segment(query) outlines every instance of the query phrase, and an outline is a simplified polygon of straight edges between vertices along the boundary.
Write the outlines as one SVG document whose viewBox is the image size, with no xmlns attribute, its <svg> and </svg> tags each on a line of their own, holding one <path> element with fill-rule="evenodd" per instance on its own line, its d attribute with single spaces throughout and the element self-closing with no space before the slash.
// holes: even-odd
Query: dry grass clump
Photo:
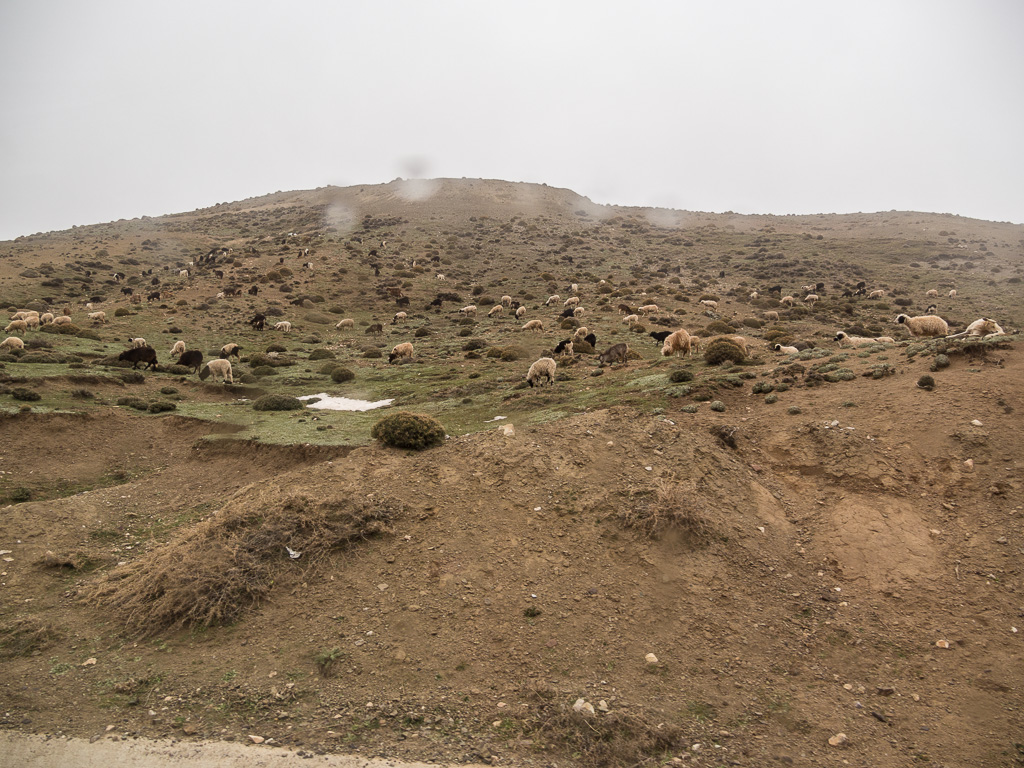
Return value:
<svg viewBox="0 0 1024 768">
<path fill-rule="evenodd" d="M 60 637 L 58 631 L 52 626 L 34 617 L 28 617 L 0 625 L 0 658 L 7 658 L 31 655 L 36 652 L 43 650 Z"/>
<path fill-rule="evenodd" d="M 712 520 L 703 501 L 698 497 L 691 495 L 673 479 L 659 479 L 652 490 L 639 493 L 631 493 L 614 515 L 624 527 L 637 531 L 648 539 L 658 539 L 671 530 L 682 532 L 698 541 L 705 541 L 711 538 L 714 532 Z"/>
<path fill-rule="evenodd" d="M 296 495 L 282 503 L 252 508 L 247 505 L 220 511 L 214 516 L 181 532 L 176 538 L 134 562 L 107 575 L 85 596 L 86 602 L 123 611 L 127 625 L 145 635 L 180 627 L 201 627 L 232 622 L 263 599 L 291 560 L 289 550 L 301 553 L 301 563 L 308 564 L 337 549 L 349 547 L 364 539 L 392 532 L 392 524 L 402 509 L 400 503 L 390 498 L 361 498 L 345 495 L 319 501 Z"/>
<path fill-rule="evenodd" d="M 655 719 L 645 719 L 642 715 L 617 711 L 595 716 L 574 711 L 570 705 L 551 701 L 542 703 L 536 721 L 527 724 L 526 729 L 537 742 L 574 756 L 576 764 L 590 768 L 618 768 L 626 766 L 659 765 L 667 755 L 676 754 L 685 749 L 686 734 L 680 727 Z"/>
</svg>

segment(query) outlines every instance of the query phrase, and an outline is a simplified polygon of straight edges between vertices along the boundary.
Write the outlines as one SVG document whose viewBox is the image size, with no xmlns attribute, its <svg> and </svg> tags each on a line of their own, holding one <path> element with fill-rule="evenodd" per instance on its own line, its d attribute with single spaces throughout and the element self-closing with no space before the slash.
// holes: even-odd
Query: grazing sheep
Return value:
<svg viewBox="0 0 1024 768">
<path fill-rule="evenodd" d="M 777 311 L 765 311 L 763 314 L 764 319 L 777 321 L 780 319 L 779 315 Z"/>
<path fill-rule="evenodd" d="M 905 314 L 900 314 L 893 321 L 898 324 L 905 324 L 912 337 L 935 337 L 948 335 L 949 328 L 947 322 L 937 315 L 929 315 L 910 317 Z"/>
<path fill-rule="evenodd" d="M 436 276 L 436 280 L 440 281 L 441 282 L 445 282 L 447 277 L 443 274 L 439 273 Z"/>
<path fill-rule="evenodd" d="M 946 337 L 948 338 L 977 337 L 988 338 L 994 336 L 1006 335 L 1004 330 L 993 320 L 986 318 L 981 318 L 971 323 L 963 332 Z"/>
<path fill-rule="evenodd" d="M 7 338 L 2 342 L 0 342 L 0 349 L 24 349 L 25 347 L 24 341 L 21 338 L 12 336 Z"/>
<path fill-rule="evenodd" d="M 622 321 L 625 324 L 632 325 L 639 322 L 640 317 L 636 314 L 632 314 L 624 317 Z"/>
<path fill-rule="evenodd" d="M 67 314 L 54 317 L 53 322 L 54 325 L 67 325 L 73 323 L 72 318 Z"/>
<path fill-rule="evenodd" d="M 241 346 L 231 341 L 223 346 L 220 351 L 220 359 L 226 359 L 233 355 L 240 360 L 240 354 Z"/>
<path fill-rule="evenodd" d="M 184 366 L 193 369 L 193 373 L 197 372 L 202 364 L 203 356 L 201 350 L 189 350 L 184 352 L 180 355 L 176 365 Z"/>
<path fill-rule="evenodd" d="M 877 299 L 882 298 L 885 294 L 885 290 L 875 290 L 870 292 L 867 296 L 868 299 Z"/>
<path fill-rule="evenodd" d="M 393 363 L 397 359 L 405 358 L 412 359 L 414 351 L 413 345 L 409 342 L 405 342 L 399 344 L 394 347 L 389 356 L 389 363 Z"/>
<path fill-rule="evenodd" d="M 257 313 L 248 323 L 253 329 L 261 331 L 264 330 L 266 323 L 266 316 L 261 313 Z"/>
<path fill-rule="evenodd" d="M 570 285 L 570 289 L 573 294 L 578 293 L 579 288 L 578 284 L 574 283 Z"/>
<path fill-rule="evenodd" d="M 495 317 L 503 315 L 504 307 L 501 305 L 495 305 L 489 311 L 487 317 Z"/>
<path fill-rule="evenodd" d="M 502 307 L 510 307 L 512 303 L 512 297 L 508 295 L 503 295 L 500 300 Z"/>
<path fill-rule="evenodd" d="M 701 337 L 691 334 L 690 338 L 691 350 L 695 353 L 700 351 Z"/>
<path fill-rule="evenodd" d="M 622 314 L 628 315 L 635 314 L 633 309 L 627 304 L 623 303 L 619 303 L 617 307 L 617 311 Z"/>
<path fill-rule="evenodd" d="M 573 309 L 572 316 L 578 318 L 583 317 L 586 311 L 584 307 L 578 306 Z"/>
<path fill-rule="evenodd" d="M 220 380 L 225 383 L 229 384 L 233 384 L 232 369 L 230 361 L 226 359 L 216 359 L 210 361 L 199 373 L 200 380 L 204 380 L 208 378 L 212 375 L 215 381 Z"/>
<path fill-rule="evenodd" d="M 572 338 L 572 341 L 576 341 L 583 340 L 589 333 L 589 329 L 585 326 L 579 326 L 575 331 Z"/>
<path fill-rule="evenodd" d="M 692 350 L 690 344 L 690 337 L 688 333 L 685 329 L 680 329 L 675 332 L 670 334 L 664 341 L 661 351 L 662 356 L 669 356 L 676 355 L 682 352 L 692 356 Z"/>
<path fill-rule="evenodd" d="M 935 289 L 931 289 L 927 291 L 925 295 L 928 297 L 937 298 L 938 296 L 938 291 Z"/>
<path fill-rule="evenodd" d="M 717 301 L 706 299 L 698 302 L 702 305 L 707 307 L 711 309 L 717 309 L 718 305 Z"/>
<path fill-rule="evenodd" d="M 131 345 L 131 346 L 136 348 L 141 347 L 148 346 L 147 342 L 144 338 L 138 337 L 133 338 L 129 338 L 128 341 Z"/>
<path fill-rule="evenodd" d="M 399 322 L 405 323 L 407 320 L 407 312 L 401 311 L 395 314 L 392 321 L 393 326 Z"/>
<path fill-rule="evenodd" d="M 749 294 L 749 299 L 752 300 L 759 298 L 759 293 L 756 291 L 754 291 Z"/>
<path fill-rule="evenodd" d="M 799 352 L 798 347 L 790 346 L 786 346 L 779 344 L 775 344 L 774 349 L 776 352 L 780 352 L 786 354 L 795 354 Z"/>
<path fill-rule="evenodd" d="M 579 297 L 573 296 L 566 299 L 563 303 L 563 307 L 567 308 L 572 307 L 576 307 L 580 301 Z"/>
<path fill-rule="evenodd" d="M 572 339 L 567 339 L 559 342 L 554 349 L 554 354 L 563 354 L 568 356 L 572 356 L 574 351 L 573 346 L 574 343 Z"/>
<path fill-rule="evenodd" d="M 49 312 L 40 315 L 40 324 L 45 325 L 52 324 L 55 318 L 53 314 Z"/>
<path fill-rule="evenodd" d="M 954 299 L 957 297 L 958 293 L 956 289 L 951 289 L 948 294 L 948 298 Z"/>
<path fill-rule="evenodd" d="M 885 336 L 880 337 L 874 337 L 874 341 L 877 343 L 883 343 L 894 344 L 896 340 L 891 337 Z"/>
<path fill-rule="evenodd" d="M 169 352 L 169 357 L 179 356 L 185 352 L 186 348 L 185 342 L 182 340 L 177 340 L 172 347 Z"/>
<path fill-rule="evenodd" d="M 383 327 L 381 323 L 375 323 L 369 325 L 364 332 L 366 334 L 383 334 Z"/>
<path fill-rule="evenodd" d="M 181 269 L 183 270 L 179 270 L 178 276 L 184 278 L 188 278 L 189 276 L 189 270 L 185 269 Z"/>
<path fill-rule="evenodd" d="M 559 295 L 552 295 L 545 301 L 545 306 L 548 306 L 561 300 Z"/>
<path fill-rule="evenodd" d="M 543 385 L 542 379 L 546 378 L 549 383 L 553 385 L 556 366 L 554 359 L 547 357 L 543 357 L 534 362 L 530 367 L 526 377 L 527 382 L 531 387 Z"/>
<path fill-rule="evenodd" d="M 148 346 L 142 346 L 140 347 L 134 347 L 121 353 L 118 358 L 119 361 L 125 361 L 132 362 L 132 368 L 136 369 L 139 362 L 145 363 L 144 370 L 148 368 L 156 370 L 157 365 L 156 350 Z"/>
<path fill-rule="evenodd" d="M 931 315 L 932 314 L 936 314 L 937 312 L 937 306 L 938 305 L 933 304 L 929 305 L 925 312 L 925 314 Z"/>
<path fill-rule="evenodd" d="M 527 312 L 526 307 L 522 306 L 516 309 L 515 314 L 516 320 L 520 320 L 524 317 Z"/>
<path fill-rule="evenodd" d="M 813 293 L 806 296 L 803 301 L 806 303 L 814 304 L 819 300 L 819 296 Z"/>
<path fill-rule="evenodd" d="M 627 363 L 629 350 L 627 343 L 617 343 L 607 349 L 598 356 L 599 367 L 603 367 L 606 363 L 611 364 L 616 362 Z"/>
<path fill-rule="evenodd" d="M 543 325 L 542 321 L 538 319 L 533 320 L 529 321 L 521 327 L 521 330 L 530 330 L 539 332 L 543 332 Z"/>
<path fill-rule="evenodd" d="M 354 328 L 354 319 L 348 318 L 339 321 L 334 328 L 339 329 Z"/>
<path fill-rule="evenodd" d="M 5 327 L 4 332 L 10 333 L 19 331 L 23 333 L 28 331 L 28 325 L 26 321 L 21 319 L 13 320 Z"/>
<path fill-rule="evenodd" d="M 786 295 L 780 299 L 780 304 L 786 305 L 791 307 L 794 306 L 796 301 L 794 297 L 790 295 Z"/>
<path fill-rule="evenodd" d="M 638 307 L 636 314 L 641 315 L 646 315 L 654 313 L 659 311 L 659 307 L 655 304 L 651 304 Z"/>
<path fill-rule="evenodd" d="M 278 330 L 284 332 L 290 332 L 292 329 L 292 324 L 288 321 L 280 321 L 274 324 L 274 330 Z"/>
<path fill-rule="evenodd" d="M 107 323 L 106 315 L 104 311 L 95 311 L 88 313 L 87 317 L 95 322 L 102 323 Z"/>
<path fill-rule="evenodd" d="M 468 305 L 459 310 L 460 313 L 468 317 L 475 317 L 476 315 L 477 309 L 476 305 Z"/>
</svg>

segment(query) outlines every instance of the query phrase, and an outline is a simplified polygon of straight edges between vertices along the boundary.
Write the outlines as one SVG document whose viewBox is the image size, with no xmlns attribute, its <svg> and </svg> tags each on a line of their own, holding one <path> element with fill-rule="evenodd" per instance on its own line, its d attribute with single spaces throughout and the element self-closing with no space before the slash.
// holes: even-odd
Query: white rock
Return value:
<svg viewBox="0 0 1024 768">
<path fill-rule="evenodd" d="M 848 740 L 848 736 L 844 733 L 841 732 L 836 734 L 828 739 L 828 743 L 832 746 L 839 746 L 845 744 Z"/>
<path fill-rule="evenodd" d="M 595 714 L 594 706 L 582 698 L 578 698 L 573 706 L 574 711 L 591 715 Z"/>
<path fill-rule="evenodd" d="M 974 464 L 973 459 L 968 459 L 963 462 L 965 466 L 968 470 L 973 470 Z"/>
<path fill-rule="evenodd" d="M 941 639 L 935 642 L 936 647 L 944 649 L 950 649 L 950 644 L 946 639 Z"/>
<path fill-rule="evenodd" d="M 645 657 L 645 661 L 650 664 L 658 664 L 658 657 L 653 653 L 648 653 Z"/>
<path fill-rule="evenodd" d="M 971 421 L 971 425 L 979 427 L 983 426 L 982 422 L 979 420 L 975 419 Z"/>
<path fill-rule="evenodd" d="M 249 740 L 256 744 L 264 743 L 265 738 L 257 735 L 248 735 Z"/>
</svg>

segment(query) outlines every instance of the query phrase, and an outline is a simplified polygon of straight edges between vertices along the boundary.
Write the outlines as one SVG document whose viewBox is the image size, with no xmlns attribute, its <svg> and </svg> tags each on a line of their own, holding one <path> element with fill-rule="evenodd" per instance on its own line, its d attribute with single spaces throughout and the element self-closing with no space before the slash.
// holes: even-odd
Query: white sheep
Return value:
<svg viewBox="0 0 1024 768">
<path fill-rule="evenodd" d="M 765 311 L 762 316 L 767 320 L 772 320 L 777 321 L 780 319 L 777 311 Z"/>
<path fill-rule="evenodd" d="M 503 307 L 511 307 L 512 299 L 511 295 L 503 295 L 500 300 Z"/>
<path fill-rule="evenodd" d="M 441 282 L 445 282 L 447 277 L 443 274 L 439 273 L 436 276 L 436 280 L 440 281 Z"/>
<path fill-rule="evenodd" d="M 786 295 L 780 299 L 780 304 L 786 305 L 791 307 L 794 306 L 796 301 L 794 297 L 790 295 Z"/>
<path fill-rule="evenodd" d="M 937 290 L 935 289 L 931 289 L 927 291 L 925 295 L 928 297 L 937 298 L 939 294 Z"/>
<path fill-rule="evenodd" d="M 718 302 L 713 300 L 705 299 L 698 302 L 702 305 L 707 307 L 711 309 L 717 309 L 718 305 Z"/>
<path fill-rule="evenodd" d="M 874 341 L 877 343 L 884 343 L 893 344 L 895 343 L 895 339 L 891 337 L 885 336 L 880 337 L 874 337 Z"/>
<path fill-rule="evenodd" d="M 937 315 L 927 315 L 910 317 L 905 314 L 900 314 L 893 321 L 898 324 L 905 324 L 912 337 L 935 337 L 948 335 L 949 328 L 947 322 Z"/>
<path fill-rule="evenodd" d="M 40 315 L 40 324 L 45 325 L 52 324 L 55 318 L 53 313 L 48 312 Z"/>
<path fill-rule="evenodd" d="M 521 306 L 516 309 L 515 314 L 516 319 L 519 320 L 523 318 L 527 312 L 526 308 L 525 306 Z"/>
<path fill-rule="evenodd" d="M 477 310 L 476 305 L 468 305 L 459 310 L 460 313 L 468 317 L 475 317 Z"/>
<path fill-rule="evenodd" d="M 579 326 L 575 331 L 572 338 L 573 343 L 584 339 L 589 332 L 589 329 L 585 326 Z"/>
<path fill-rule="evenodd" d="M 223 345 L 220 351 L 220 358 L 226 359 L 233 355 L 240 360 L 240 354 L 241 346 L 234 342 L 230 342 Z"/>
<path fill-rule="evenodd" d="M 563 308 L 576 307 L 580 302 L 579 297 L 571 296 L 563 302 Z"/>
<path fill-rule="evenodd" d="M 215 359 L 210 361 L 207 365 L 203 367 L 199 374 L 200 380 L 204 380 L 212 375 L 215 381 L 218 379 L 229 384 L 233 384 L 232 369 L 230 361 L 226 359 Z"/>
<path fill-rule="evenodd" d="M 553 385 L 556 366 L 555 360 L 549 357 L 543 357 L 534 362 L 530 367 L 526 379 L 528 384 L 532 387 L 542 385 L 542 379 L 547 378 L 548 382 Z"/>
<path fill-rule="evenodd" d="M 957 297 L 958 293 L 956 289 L 951 289 L 948 294 L 948 298 L 954 299 Z"/>
<path fill-rule="evenodd" d="M 780 344 L 775 344 L 774 351 L 786 354 L 795 354 L 799 352 L 798 348 L 793 346 L 788 346 Z"/>
<path fill-rule="evenodd" d="M 394 347 L 389 356 L 389 363 L 393 362 L 397 359 L 407 358 L 412 360 L 414 353 L 413 345 L 409 342 L 405 342 L 399 344 Z"/>
<path fill-rule="evenodd" d="M 636 314 L 631 314 L 624 317 L 622 321 L 623 323 L 628 325 L 632 325 L 639 322 L 639 316 Z"/>
<path fill-rule="evenodd" d="M 487 317 L 500 317 L 503 313 L 504 307 L 500 304 L 492 307 L 492 308 L 488 313 Z"/>
<path fill-rule="evenodd" d="M 179 270 L 178 276 L 184 278 L 188 278 L 189 276 L 189 270 L 185 269 L 181 269 L 183 270 Z"/>
<path fill-rule="evenodd" d="M 840 330 L 833 339 L 841 346 L 850 346 L 855 347 L 868 345 L 876 343 L 873 338 L 857 336 L 852 336 Z"/>
<path fill-rule="evenodd" d="M 169 357 L 180 357 L 186 350 L 186 346 L 184 340 L 177 340 L 172 347 L 169 352 Z"/>
<path fill-rule="evenodd" d="M 65 325 L 73 323 L 72 318 L 68 315 L 59 315 L 53 318 L 53 325 Z"/>
<path fill-rule="evenodd" d="M 570 288 L 572 293 L 576 294 L 577 293 L 578 293 L 579 288 L 578 284 L 574 283 L 570 285 Z"/>
<path fill-rule="evenodd" d="M 548 306 L 561 300 L 559 295 L 552 295 L 545 301 L 545 306 Z"/>
<path fill-rule="evenodd" d="M 584 307 L 578 306 L 573 309 L 573 317 L 578 318 L 583 317 L 586 311 Z"/>
<path fill-rule="evenodd" d="M 522 326 L 521 330 L 525 331 L 530 330 L 540 332 L 544 330 L 542 321 L 538 319 L 535 319 L 528 322 Z"/>
<path fill-rule="evenodd" d="M 8 333 L 17 332 L 19 331 L 23 333 L 29 329 L 26 321 L 22 319 L 13 320 L 5 327 L 4 331 Z"/>
<path fill-rule="evenodd" d="M 140 337 L 136 337 L 128 339 L 130 344 L 133 348 L 139 348 L 143 347 L 148 346 L 147 342 L 144 338 Z"/>
<path fill-rule="evenodd" d="M 751 300 L 755 300 L 759 298 L 759 293 L 756 291 L 754 291 L 749 294 L 749 299 Z"/>
<path fill-rule="evenodd" d="M 392 324 L 396 324 L 399 322 L 405 323 L 408 317 L 407 313 L 403 311 L 399 311 L 393 316 Z"/>
<path fill-rule="evenodd" d="M 882 298 L 885 294 L 884 290 L 878 289 L 880 290 L 875 290 L 869 293 L 867 297 L 869 299 L 877 299 Z"/>
<path fill-rule="evenodd" d="M 654 304 L 650 304 L 648 305 L 644 305 L 637 308 L 636 314 L 641 315 L 646 315 L 660 311 L 658 305 Z"/>
<path fill-rule="evenodd" d="M 24 321 L 29 329 L 38 329 L 40 325 L 40 320 L 38 314 L 33 314 L 35 315 L 30 315 L 25 318 Z"/>
<path fill-rule="evenodd" d="M 288 321 L 280 321 L 274 324 L 274 330 L 278 330 L 284 332 L 290 332 L 292 329 L 292 324 Z"/>
<path fill-rule="evenodd" d="M 0 349 L 24 349 L 25 347 L 24 341 L 18 337 L 13 336 L 7 338 L 2 342 L 0 342 Z"/>
<path fill-rule="evenodd" d="M 971 323 L 963 332 L 946 337 L 949 338 L 961 338 L 967 336 L 988 338 L 994 336 L 1006 335 L 1004 330 L 993 320 L 986 318 L 981 318 Z"/>
<path fill-rule="evenodd" d="M 661 352 L 662 356 L 670 356 L 678 354 L 682 352 L 692 356 L 692 351 L 689 333 L 684 329 L 680 329 L 665 338 Z"/>
<path fill-rule="evenodd" d="M 815 303 L 819 300 L 819 296 L 813 293 L 808 295 L 802 300 L 806 303 L 809 303 L 813 305 Z"/>
<path fill-rule="evenodd" d="M 336 324 L 335 328 L 341 330 L 339 329 L 354 328 L 354 319 L 348 318 L 343 319 Z"/>
<path fill-rule="evenodd" d="M 87 317 L 95 322 L 102 323 L 107 323 L 106 315 L 104 311 L 95 311 L 88 313 Z"/>
</svg>

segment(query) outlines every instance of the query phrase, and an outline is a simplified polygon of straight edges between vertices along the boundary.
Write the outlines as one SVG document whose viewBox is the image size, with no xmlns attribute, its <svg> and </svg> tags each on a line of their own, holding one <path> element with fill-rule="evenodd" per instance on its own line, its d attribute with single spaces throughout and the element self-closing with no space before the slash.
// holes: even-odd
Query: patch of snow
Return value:
<svg viewBox="0 0 1024 768">
<path fill-rule="evenodd" d="M 298 397 L 299 400 L 306 400 L 317 399 L 316 402 L 308 404 L 308 408 L 341 411 L 366 411 L 390 405 L 394 399 L 389 399 L 373 402 L 363 400 L 341 397 L 333 397 L 323 393 Z"/>
</svg>

